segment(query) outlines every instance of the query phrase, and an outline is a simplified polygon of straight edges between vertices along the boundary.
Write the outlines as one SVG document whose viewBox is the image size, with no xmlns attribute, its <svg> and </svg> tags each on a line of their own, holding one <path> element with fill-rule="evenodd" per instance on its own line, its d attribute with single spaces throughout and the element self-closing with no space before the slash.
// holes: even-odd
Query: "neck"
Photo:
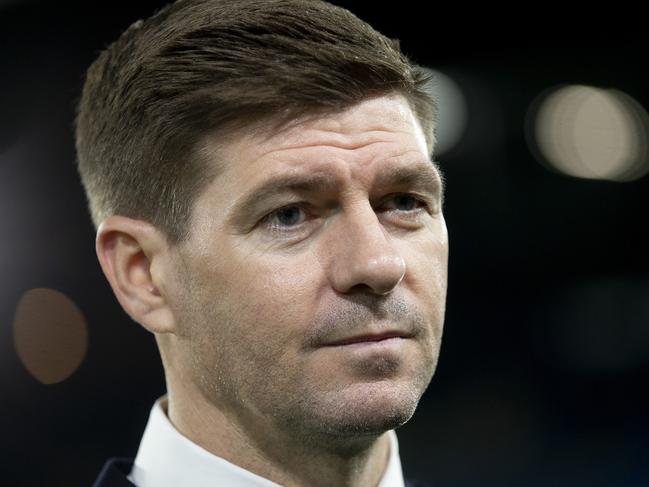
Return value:
<svg viewBox="0 0 649 487">
<path fill-rule="evenodd" d="M 315 487 L 337 485 L 345 487 L 376 487 L 383 475 L 387 465 L 390 447 L 388 435 L 348 438 L 298 437 L 293 433 L 289 434 L 268 421 L 247 420 L 211 402 L 188 380 L 173 381 L 168 379 L 168 404 L 167 414 L 171 422 L 180 433 L 209 452 L 260 476 L 281 485 L 289 487 L 306 485 Z"/>
</svg>

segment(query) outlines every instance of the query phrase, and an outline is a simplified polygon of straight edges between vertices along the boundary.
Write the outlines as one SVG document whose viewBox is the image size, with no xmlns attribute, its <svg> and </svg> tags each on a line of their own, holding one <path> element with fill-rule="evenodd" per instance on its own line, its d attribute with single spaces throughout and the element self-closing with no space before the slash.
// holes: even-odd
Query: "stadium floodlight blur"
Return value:
<svg viewBox="0 0 649 487">
<path fill-rule="evenodd" d="M 598 179 L 622 182 L 637 180 L 649 171 L 649 114 L 637 101 L 627 94 L 615 89 L 605 89 L 582 85 L 568 85 L 553 88 L 541 94 L 533 103 L 528 113 L 526 124 L 526 134 L 530 148 L 542 164 L 567 175 L 588 179 Z"/>
<path fill-rule="evenodd" d="M 435 155 L 447 153 L 457 145 L 466 129 L 468 117 L 467 103 L 464 95 L 459 85 L 449 76 L 436 70 L 430 70 L 432 75 L 432 79 L 428 87 L 435 96 L 438 109 L 436 131 L 436 136 Z"/>
<path fill-rule="evenodd" d="M 88 346 L 88 333 L 86 321 L 80 309 L 70 298 L 57 290 L 45 288 L 35 288 L 24 293 L 17 306 L 14 321 L 14 342 L 16 353 L 27 370 L 35 379 L 43 384 L 54 384 L 64 381 L 77 370 L 85 358 Z"/>
</svg>

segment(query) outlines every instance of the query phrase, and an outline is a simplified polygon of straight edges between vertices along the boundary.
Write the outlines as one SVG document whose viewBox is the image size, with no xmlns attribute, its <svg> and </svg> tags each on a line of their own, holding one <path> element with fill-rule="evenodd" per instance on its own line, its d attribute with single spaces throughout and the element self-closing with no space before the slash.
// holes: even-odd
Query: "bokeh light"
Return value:
<svg viewBox="0 0 649 487">
<path fill-rule="evenodd" d="M 437 115 L 436 138 L 435 154 L 438 155 L 448 152 L 457 145 L 466 129 L 468 117 L 468 113 L 466 99 L 459 85 L 450 77 L 436 70 L 429 70 L 432 78 L 427 87 L 436 98 L 438 111 Z"/>
<path fill-rule="evenodd" d="M 61 292 L 46 288 L 35 288 L 24 293 L 17 306 L 14 322 L 14 342 L 16 351 L 23 365 L 35 379 L 44 384 L 52 384 L 64 381 L 76 371 L 83 361 L 87 351 L 88 341 L 87 325 L 82 313 L 74 302 Z"/>
<path fill-rule="evenodd" d="M 544 164 L 564 174 L 580 178 L 609 180 L 622 182 L 636 180 L 649 172 L 649 116 L 644 108 L 630 96 L 618 90 L 581 85 L 570 85 L 551 89 L 539 97 L 533 104 L 528 115 L 527 130 L 528 141 L 539 160 Z"/>
</svg>

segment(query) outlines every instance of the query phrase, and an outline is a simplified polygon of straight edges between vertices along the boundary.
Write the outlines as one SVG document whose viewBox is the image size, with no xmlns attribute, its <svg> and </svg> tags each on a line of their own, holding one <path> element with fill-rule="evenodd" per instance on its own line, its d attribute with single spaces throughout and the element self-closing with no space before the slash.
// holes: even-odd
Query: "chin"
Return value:
<svg viewBox="0 0 649 487">
<path fill-rule="evenodd" d="M 387 381 L 350 385 L 346 389 L 330 394 L 311 409 L 312 417 L 318 424 L 311 425 L 321 433 L 325 435 L 342 439 L 364 438 L 371 439 L 381 435 L 387 431 L 402 426 L 413 416 L 419 400 L 423 391 L 410 385 L 405 387 L 399 387 Z"/>
</svg>

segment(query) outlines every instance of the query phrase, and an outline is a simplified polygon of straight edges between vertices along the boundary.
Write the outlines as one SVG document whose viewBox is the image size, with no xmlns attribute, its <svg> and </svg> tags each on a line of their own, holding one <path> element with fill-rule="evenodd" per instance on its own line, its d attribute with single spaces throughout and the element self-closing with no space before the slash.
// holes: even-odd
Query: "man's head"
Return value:
<svg viewBox="0 0 649 487">
<path fill-rule="evenodd" d="M 135 25 L 92 66 L 80 106 L 77 138 L 81 173 L 98 229 L 97 250 L 103 268 L 123 308 L 156 336 L 164 362 L 170 397 L 206 403 L 259 442 L 283 435 L 305 442 L 375 436 L 408 420 L 434 372 L 441 340 L 446 288 L 447 234 L 441 210 L 442 181 L 430 157 L 433 146 L 433 104 L 424 87 L 426 77 L 409 63 L 391 42 L 342 9 L 317 1 L 180 1 L 142 24 Z"/>
<path fill-rule="evenodd" d="M 421 123 L 431 151 L 433 144 L 433 101 L 425 88 L 428 72 L 410 64 L 398 49 L 397 43 L 379 34 L 348 11 L 318 0 L 180 0 L 143 22 L 136 22 L 99 56 L 88 71 L 77 118 L 77 149 L 80 169 L 95 226 L 114 213 L 147 220 L 164 231 L 172 243 L 184 239 L 194 199 L 219 170 L 211 157 L 205 158 L 201 150 L 204 136 L 209 133 L 223 140 L 243 129 L 268 132 L 302 115 L 337 112 L 370 97 L 393 92 L 403 93 Z"/>
</svg>

